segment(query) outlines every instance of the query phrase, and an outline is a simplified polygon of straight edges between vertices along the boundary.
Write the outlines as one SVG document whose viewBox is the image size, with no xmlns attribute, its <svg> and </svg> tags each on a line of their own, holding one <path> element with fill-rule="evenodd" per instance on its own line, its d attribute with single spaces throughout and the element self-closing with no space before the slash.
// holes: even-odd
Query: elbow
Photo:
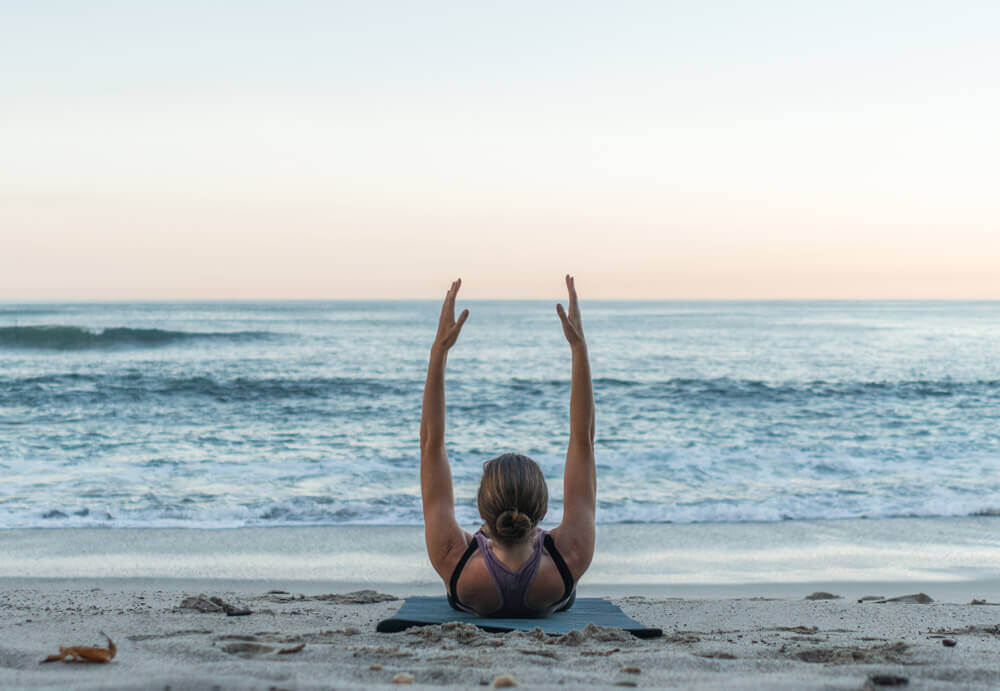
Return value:
<svg viewBox="0 0 1000 691">
<path fill-rule="evenodd" d="M 592 456 L 594 452 L 594 439 L 593 434 L 584 436 L 584 435 L 575 436 L 571 435 L 569 442 L 569 446 L 574 452 Z"/>
<path fill-rule="evenodd" d="M 420 440 L 420 451 L 422 456 L 438 449 L 443 448 L 443 438 L 439 435 L 428 433 L 421 429 Z"/>
</svg>

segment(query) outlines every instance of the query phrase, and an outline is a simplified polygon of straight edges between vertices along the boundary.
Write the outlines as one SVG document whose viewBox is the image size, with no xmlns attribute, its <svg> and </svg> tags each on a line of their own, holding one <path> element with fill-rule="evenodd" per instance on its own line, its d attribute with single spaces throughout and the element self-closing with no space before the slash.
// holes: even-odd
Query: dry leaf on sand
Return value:
<svg viewBox="0 0 1000 691">
<path fill-rule="evenodd" d="M 101 633 L 108 641 L 108 649 L 85 646 L 60 646 L 58 654 L 50 655 L 39 663 L 47 663 L 57 661 L 95 663 L 108 663 L 116 656 L 116 646 L 107 634 L 102 631 Z"/>
</svg>

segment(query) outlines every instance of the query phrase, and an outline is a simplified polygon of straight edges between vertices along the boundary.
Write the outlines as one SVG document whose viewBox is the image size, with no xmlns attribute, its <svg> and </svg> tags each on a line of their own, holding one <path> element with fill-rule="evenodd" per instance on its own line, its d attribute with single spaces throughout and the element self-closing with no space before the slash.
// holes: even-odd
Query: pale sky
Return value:
<svg viewBox="0 0 1000 691">
<path fill-rule="evenodd" d="M 565 272 L 575 273 L 583 295 L 595 298 L 1000 298 L 1000 2 L 839 1 L 459 2 L 50 2 L 4 3 L 0 34 L 0 300 L 437 297 L 460 275 L 467 298 L 541 298 L 561 295 Z"/>
</svg>

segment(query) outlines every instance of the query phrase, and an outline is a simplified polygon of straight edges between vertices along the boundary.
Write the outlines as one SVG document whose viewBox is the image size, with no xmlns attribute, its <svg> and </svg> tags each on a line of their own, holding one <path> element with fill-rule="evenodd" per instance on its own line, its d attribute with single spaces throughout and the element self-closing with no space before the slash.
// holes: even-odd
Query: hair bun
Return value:
<svg viewBox="0 0 1000 691">
<path fill-rule="evenodd" d="M 496 519 L 495 529 L 498 536 L 503 539 L 507 540 L 516 541 L 526 537 L 533 526 L 533 522 L 529 516 L 520 512 L 515 509 L 502 512 Z"/>
</svg>

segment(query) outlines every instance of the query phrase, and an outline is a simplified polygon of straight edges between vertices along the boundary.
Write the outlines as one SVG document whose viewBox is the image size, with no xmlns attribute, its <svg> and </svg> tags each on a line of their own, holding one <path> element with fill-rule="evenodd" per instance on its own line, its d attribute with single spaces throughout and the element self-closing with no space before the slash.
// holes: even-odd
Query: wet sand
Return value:
<svg viewBox="0 0 1000 691">
<path fill-rule="evenodd" d="M 813 521 L 703 524 L 598 524 L 595 558 L 582 583 L 594 594 L 655 594 L 682 587 L 684 597 L 716 596 L 716 588 L 725 585 L 734 596 L 743 585 L 856 582 L 953 582 L 1000 577 L 1000 515 L 962 518 Z M 0 531 L 0 578 L 183 578 L 259 580 L 266 583 L 287 580 L 365 587 L 382 583 L 401 593 L 440 594 L 440 582 L 426 558 L 422 526 L 288 526 L 221 529 L 163 528 L 63 528 L 13 529 Z"/>
</svg>

